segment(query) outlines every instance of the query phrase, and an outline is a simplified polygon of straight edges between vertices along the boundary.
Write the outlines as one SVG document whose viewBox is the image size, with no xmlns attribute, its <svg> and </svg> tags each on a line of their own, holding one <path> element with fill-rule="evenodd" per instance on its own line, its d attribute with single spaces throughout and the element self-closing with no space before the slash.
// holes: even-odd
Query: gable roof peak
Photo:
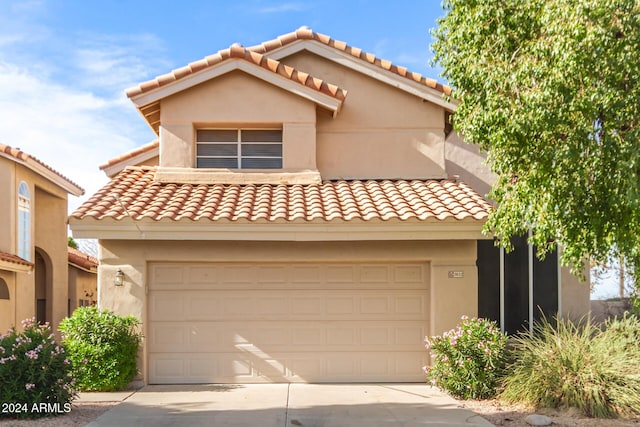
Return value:
<svg viewBox="0 0 640 427">
<path fill-rule="evenodd" d="M 350 45 L 343 41 L 334 39 L 328 35 L 315 32 L 308 26 L 302 26 L 293 32 L 281 35 L 274 39 L 246 48 L 249 50 L 270 56 L 276 51 L 291 45 L 300 40 L 306 40 L 318 42 L 323 45 L 333 48 L 355 58 L 363 61 L 375 67 L 382 69 L 409 80 L 420 85 L 425 86 L 447 96 L 451 96 L 451 87 L 438 82 L 434 79 L 423 76 L 420 73 L 408 71 L 406 67 L 397 65 L 388 60 L 376 57 L 374 54 L 366 52 L 359 48 Z M 280 59 L 276 55 L 274 59 Z"/>
<path fill-rule="evenodd" d="M 305 91 L 313 91 L 316 95 L 303 95 L 329 109 L 336 115 L 346 97 L 347 91 L 325 81 L 268 57 L 256 51 L 243 47 L 240 43 L 235 43 L 229 47 L 199 60 L 126 90 L 126 94 L 134 103 L 157 135 L 159 135 L 160 99 L 217 76 L 236 69 L 240 69 L 255 75 L 264 75 L 264 70 L 280 79 L 284 79 L 305 87 Z M 235 66 L 225 68 L 220 65 L 232 60 L 236 60 Z M 332 101 L 327 101 L 322 97 L 330 97 Z M 297 94 L 303 96 L 301 91 L 295 90 Z"/>
</svg>

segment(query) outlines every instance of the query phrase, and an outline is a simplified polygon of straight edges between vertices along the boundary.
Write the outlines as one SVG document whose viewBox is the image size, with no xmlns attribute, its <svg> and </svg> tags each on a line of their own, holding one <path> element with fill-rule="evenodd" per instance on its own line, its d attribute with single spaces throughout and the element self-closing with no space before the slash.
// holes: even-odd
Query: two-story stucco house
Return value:
<svg viewBox="0 0 640 427">
<path fill-rule="evenodd" d="M 35 317 L 39 322 L 49 322 L 55 327 L 66 316 L 74 302 L 70 300 L 68 269 L 67 229 L 68 195 L 81 196 L 85 190 L 36 158 L 16 148 L 0 144 L 0 331 L 4 332 L 12 326 L 20 327 L 22 320 Z"/>
<path fill-rule="evenodd" d="M 100 239 L 99 306 L 139 317 L 144 325 L 143 378 L 149 383 L 423 381 L 422 367 L 429 359 L 423 343 L 425 335 L 439 334 L 455 326 L 462 315 L 478 315 L 480 298 L 487 300 L 487 311 L 505 318 L 500 296 L 506 282 L 500 269 L 504 257 L 480 231 L 491 207 L 483 197 L 493 180 L 476 149 L 464 145 L 447 122 L 457 106 L 445 99 L 450 88 L 305 27 L 254 47 L 236 45 L 126 91 L 159 139 L 100 166 L 113 179 L 69 218 L 75 236 Z M 577 301 L 576 310 L 582 309 L 583 289 L 571 278 L 556 287 L 551 310 L 568 310 L 563 297 Z M 496 274 L 479 274 L 479 252 L 489 254 L 487 263 Z M 564 274 L 554 265 L 557 279 Z"/>
</svg>

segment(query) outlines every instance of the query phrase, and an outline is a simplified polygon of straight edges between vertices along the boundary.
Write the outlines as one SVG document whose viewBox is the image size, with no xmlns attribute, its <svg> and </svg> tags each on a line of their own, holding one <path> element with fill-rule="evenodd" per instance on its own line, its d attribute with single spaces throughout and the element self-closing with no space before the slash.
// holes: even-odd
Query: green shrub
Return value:
<svg viewBox="0 0 640 427">
<path fill-rule="evenodd" d="M 621 415 L 640 414 L 640 351 L 637 340 L 640 336 L 640 323 L 636 317 L 626 316 L 620 319 L 608 320 L 602 330 L 588 321 L 577 324 L 565 319 L 559 319 L 553 324 L 545 320 L 536 325 L 532 333 L 524 333 L 514 338 L 514 360 L 509 367 L 510 374 L 506 377 L 500 397 L 509 402 L 523 403 L 537 407 L 571 407 L 579 409 L 586 416 L 609 418 Z"/>
<path fill-rule="evenodd" d="M 131 316 L 121 317 L 107 310 L 101 311 L 96 307 L 83 307 L 77 309 L 72 316 L 65 319 L 60 324 L 59 328 L 63 336 L 63 342 L 72 363 L 73 372 L 77 382 L 78 389 L 85 391 L 111 391 L 124 389 L 137 373 L 136 360 L 141 337 L 138 331 L 139 320 Z"/>
<path fill-rule="evenodd" d="M 445 390 L 455 397 L 466 399 L 482 399 L 492 397 L 496 392 L 496 388 L 503 372 L 505 352 L 506 337 L 493 322 L 486 319 L 468 318 L 464 315 L 458 327 L 439 336 L 431 337 L 426 340 L 426 348 L 431 350 L 432 365 L 424 368 L 429 382 Z"/>
<path fill-rule="evenodd" d="M 3 406 L 0 412 L 0 418 L 36 418 L 67 413 L 71 410 L 71 403 L 75 396 L 70 363 L 66 356 L 64 348 L 57 344 L 48 325 L 37 325 L 34 318 L 22 322 L 24 332 L 17 332 L 14 327 L 0 337 L 0 402 Z"/>
</svg>

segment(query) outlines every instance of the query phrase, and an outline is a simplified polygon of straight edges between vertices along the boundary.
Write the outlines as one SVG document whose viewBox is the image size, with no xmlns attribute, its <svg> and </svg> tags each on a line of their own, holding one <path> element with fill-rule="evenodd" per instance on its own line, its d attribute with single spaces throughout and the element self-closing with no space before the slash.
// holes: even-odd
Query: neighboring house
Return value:
<svg viewBox="0 0 640 427">
<path fill-rule="evenodd" d="M 447 122 L 457 106 L 445 98 L 450 88 L 305 27 L 249 49 L 236 45 L 126 91 L 159 140 L 101 165 L 112 181 L 74 212 L 69 220 L 75 237 L 99 238 L 100 254 L 98 306 L 140 318 L 144 325 L 143 377 L 147 383 L 423 381 L 422 365 L 429 363 L 423 337 L 454 328 L 462 315 L 474 316 L 484 310 L 506 323 L 509 302 L 499 295 L 514 273 L 505 267 L 505 259 L 481 231 L 491 207 L 483 197 L 493 180 L 476 148 L 464 145 Z M 579 286 L 574 278 L 565 277 L 548 306 L 560 310 L 588 311 L 588 286 Z M 487 254 L 487 266 L 476 266 L 476 261 Z M 554 265 L 556 279 L 565 275 Z"/>
<path fill-rule="evenodd" d="M 97 278 L 98 260 L 91 256 L 71 247 L 68 247 L 68 278 L 69 306 L 68 311 L 70 315 L 77 307 L 92 306 L 97 304 Z"/>
<path fill-rule="evenodd" d="M 67 235 L 68 195 L 81 196 L 84 190 L 61 174 L 32 156 L 16 149 L 0 143 L 0 231 L 0 331 L 5 331 L 13 326 L 20 327 L 22 320 L 35 317 L 39 322 L 49 322 L 55 327 L 69 312 Z"/>
</svg>

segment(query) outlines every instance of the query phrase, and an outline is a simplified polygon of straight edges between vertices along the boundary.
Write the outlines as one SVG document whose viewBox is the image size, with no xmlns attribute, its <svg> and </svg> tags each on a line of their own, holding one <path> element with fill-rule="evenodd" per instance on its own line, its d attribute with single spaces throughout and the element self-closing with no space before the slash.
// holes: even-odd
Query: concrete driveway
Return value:
<svg viewBox="0 0 640 427">
<path fill-rule="evenodd" d="M 393 426 L 493 426 L 489 422 L 467 409 L 459 408 L 455 400 L 428 385 L 416 384 L 373 384 L 359 385 L 343 384 L 339 385 L 317 384 L 258 384 L 254 385 L 213 385 L 147 386 L 131 394 L 124 394 L 122 402 L 88 425 L 92 427 L 121 426 L 257 426 L 261 427 L 364 426 L 372 427 Z M 86 401 L 92 397 L 85 394 L 81 399 Z"/>
</svg>

